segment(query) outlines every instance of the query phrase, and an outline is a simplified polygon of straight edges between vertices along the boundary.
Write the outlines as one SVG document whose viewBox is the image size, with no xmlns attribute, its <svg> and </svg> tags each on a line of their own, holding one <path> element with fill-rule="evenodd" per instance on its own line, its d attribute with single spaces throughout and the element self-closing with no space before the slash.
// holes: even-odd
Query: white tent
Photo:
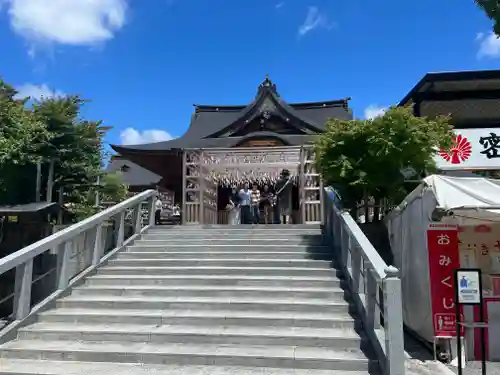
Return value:
<svg viewBox="0 0 500 375">
<path fill-rule="evenodd" d="M 441 220 L 461 224 L 465 221 L 478 223 L 483 220 L 500 222 L 500 180 L 475 177 L 453 177 L 437 175 L 433 175 L 424 179 L 420 185 L 406 197 L 404 201 L 386 217 L 386 224 L 388 229 L 395 265 L 401 272 L 403 295 L 403 310 L 405 325 L 430 342 L 433 342 L 433 328 L 430 292 L 429 272 L 426 233 L 429 223 Z"/>
</svg>

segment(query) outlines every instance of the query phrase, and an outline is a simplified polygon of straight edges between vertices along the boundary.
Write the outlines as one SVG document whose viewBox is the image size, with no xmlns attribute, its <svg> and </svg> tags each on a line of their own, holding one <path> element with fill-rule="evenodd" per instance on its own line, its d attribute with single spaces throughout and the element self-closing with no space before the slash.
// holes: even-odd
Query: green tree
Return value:
<svg viewBox="0 0 500 375">
<path fill-rule="evenodd" d="M 11 201 L 19 199 L 19 193 L 24 190 L 26 184 L 20 183 L 22 178 L 26 178 L 26 174 L 21 172 L 29 170 L 33 168 L 34 164 L 42 159 L 41 151 L 45 144 L 49 141 L 51 136 L 47 129 L 46 124 L 35 116 L 33 112 L 25 107 L 25 101 L 15 99 L 17 91 L 0 79 L 0 203 L 16 203 Z M 35 188 L 33 184 L 33 194 Z"/>
<path fill-rule="evenodd" d="M 70 201 L 73 203 L 72 208 L 75 214 L 77 220 L 81 220 L 98 212 L 109 203 L 113 203 L 115 204 L 124 200 L 128 197 L 129 192 L 127 187 L 123 182 L 121 172 L 115 172 L 113 173 L 103 173 L 100 179 L 100 184 L 91 186 L 84 190 L 73 190 L 70 196 Z M 100 203 L 96 201 L 98 194 Z"/>
<path fill-rule="evenodd" d="M 109 128 L 102 125 L 102 121 L 90 121 L 83 119 L 81 113 L 86 101 L 75 95 L 45 99 L 32 102 L 27 98 L 20 100 L 16 99 L 17 91 L 12 87 L 0 79 L 0 204 L 19 204 L 33 202 L 35 198 L 36 178 L 36 163 L 42 163 L 42 187 L 46 188 L 51 162 L 54 166 L 53 185 L 53 201 L 61 187 L 64 192 L 64 203 L 70 203 L 69 207 L 75 212 L 77 219 L 82 219 L 97 212 L 100 208 L 96 203 L 96 194 L 100 193 L 101 201 L 118 202 L 126 198 L 128 191 L 118 174 L 106 174 L 102 169 L 105 156 L 103 138 Z M 100 177 L 100 185 L 96 184 Z M 42 190 L 42 196 L 47 192 Z"/>
<path fill-rule="evenodd" d="M 36 116 L 45 123 L 52 137 L 51 141 L 46 144 L 42 151 L 45 162 L 55 161 L 55 185 L 76 188 L 80 186 L 84 188 L 88 185 L 95 183 L 97 177 L 101 171 L 102 143 L 102 136 L 100 132 L 100 122 L 91 122 L 80 119 L 80 113 L 85 101 L 77 96 L 67 96 L 69 97 L 45 99 L 34 104 L 33 109 Z"/>
<path fill-rule="evenodd" d="M 493 30 L 496 35 L 500 37 L 500 0 L 475 0 L 476 4 L 482 9 L 483 9 L 486 14 L 493 22 Z"/>
<path fill-rule="evenodd" d="M 351 209 L 366 195 L 377 199 L 389 198 L 398 203 L 407 194 L 408 188 L 401 170 L 410 167 L 420 174 L 434 171 L 436 166 L 433 158 L 441 147 L 448 148 L 454 136 L 447 116 L 432 119 L 413 116 L 411 108 L 391 107 L 384 115 L 371 120 L 344 120 L 332 119 L 327 122 L 325 133 L 317 137 L 315 144 L 317 165 L 327 183 L 338 190 L 346 207 Z"/>
<path fill-rule="evenodd" d="M 55 161 L 54 176 L 54 189 L 62 187 L 66 191 L 65 198 L 65 203 L 70 203 L 78 218 L 81 219 L 97 212 L 99 208 L 95 204 L 95 196 L 98 191 L 103 190 L 100 194 L 111 194 L 115 202 L 123 200 L 126 196 L 122 194 L 126 189 L 118 178 L 104 173 L 102 168 L 105 155 L 103 144 L 103 138 L 108 128 L 103 126 L 101 121 L 89 121 L 81 119 L 81 112 L 86 101 L 77 96 L 67 96 L 69 97 L 47 99 L 34 104 L 34 114 L 44 121 L 52 137 L 43 150 L 43 154 L 46 161 L 45 172 L 51 160 Z M 98 177 L 102 177 L 100 186 L 96 185 Z"/>
</svg>

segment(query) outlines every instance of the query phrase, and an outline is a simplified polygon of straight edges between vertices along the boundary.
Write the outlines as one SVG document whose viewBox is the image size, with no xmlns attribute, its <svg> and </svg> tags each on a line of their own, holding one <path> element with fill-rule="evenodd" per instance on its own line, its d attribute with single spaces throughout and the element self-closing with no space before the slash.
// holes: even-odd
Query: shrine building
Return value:
<svg viewBox="0 0 500 375">
<path fill-rule="evenodd" d="M 275 84 L 267 77 L 258 87 L 257 94 L 252 102 L 246 105 L 195 105 L 189 128 L 181 137 L 168 141 L 135 145 L 112 145 L 121 160 L 126 159 L 160 177 L 158 184 L 163 188 L 175 192 L 175 201 L 182 205 L 183 223 L 223 224 L 220 212 L 225 210 L 231 188 L 239 188 L 243 182 L 273 185 L 283 169 L 287 169 L 294 180 L 293 198 L 295 215 L 294 223 L 319 223 L 322 209 L 321 179 L 314 169 L 314 152 L 311 146 L 315 136 L 324 131 L 326 122 L 329 118 L 348 120 L 354 118 L 348 104 L 350 98 L 317 102 L 299 103 L 288 103 L 280 96 Z"/>
</svg>

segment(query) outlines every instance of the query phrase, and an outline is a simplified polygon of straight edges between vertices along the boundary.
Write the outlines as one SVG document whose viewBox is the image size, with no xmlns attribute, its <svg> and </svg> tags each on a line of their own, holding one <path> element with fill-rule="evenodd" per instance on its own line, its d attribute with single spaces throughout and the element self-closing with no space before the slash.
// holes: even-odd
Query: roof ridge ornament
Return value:
<svg viewBox="0 0 500 375">
<path fill-rule="evenodd" d="M 267 74 L 266 73 L 265 79 L 259 86 L 258 92 L 258 96 L 263 90 L 269 90 L 271 91 L 278 96 L 279 96 L 277 92 L 276 85 L 269 79 L 269 75 Z"/>
</svg>

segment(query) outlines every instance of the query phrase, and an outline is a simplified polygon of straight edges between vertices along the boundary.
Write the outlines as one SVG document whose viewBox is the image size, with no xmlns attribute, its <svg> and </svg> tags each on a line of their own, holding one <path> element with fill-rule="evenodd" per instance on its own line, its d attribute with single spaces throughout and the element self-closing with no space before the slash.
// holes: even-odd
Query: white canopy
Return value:
<svg viewBox="0 0 500 375">
<path fill-rule="evenodd" d="M 490 207 L 500 208 L 500 180 L 477 177 L 454 177 L 438 175 L 431 175 L 423 180 L 423 184 L 433 192 L 438 204 L 438 207 L 447 210 L 462 208 L 481 208 L 486 209 Z"/>
<path fill-rule="evenodd" d="M 454 220 L 458 222 L 478 220 L 500 221 L 500 180 L 477 177 L 454 177 L 438 175 L 433 175 L 424 179 L 420 185 L 408 195 L 402 203 L 387 216 L 385 220 L 388 230 L 395 266 L 401 270 L 401 274 L 403 294 L 403 311 L 405 324 L 415 332 L 430 342 L 433 340 L 433 332 L 428 260 L 427 239 L 426 232 L 429 224 L 436 218 L 434 214 L 437 208 L 448 214 L 453 211 Z"/>
</svg>

